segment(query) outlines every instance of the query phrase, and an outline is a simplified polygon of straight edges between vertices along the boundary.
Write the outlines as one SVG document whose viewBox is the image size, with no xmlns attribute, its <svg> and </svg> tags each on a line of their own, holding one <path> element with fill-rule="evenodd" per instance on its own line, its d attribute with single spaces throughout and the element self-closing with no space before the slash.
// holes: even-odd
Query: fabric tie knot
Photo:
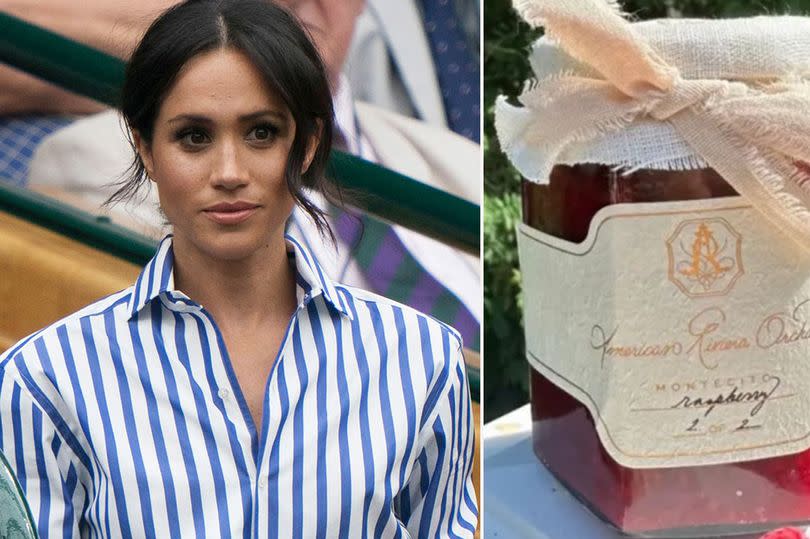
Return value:
<svg viewBox="0 0 810 539">
<path fill-rule="evenodd" d="M 670 123 L 688 146 L 775 226 L 810 251 L 810 190 L 804 170 L 796 164 L 810 162 L 810 86 L 806 78 L 810 70 L 776 78 L 768 71 L 777 60 L 756 58 L 757 71 L 749 77 L 735 75 L 735 80 L 681 77 L 681 66 L 671 65 L 626 21 L 616 3 L 608 0 L 514 0 L 515 7 L 529 24 L 545 27 L 546 36 L 584 68 L 558 73 L 529 84 L 520 98 L 523 107 L 514 107 L 501 97 L 496 104 L 495 126 L 503 149 L 522 165 L 521 172 L 531 180 L 545 182 L 554 164 L 572 145 L 587 143 L 646 118 Z M 748 58 L 741 58 L 726 71 L 744 73 Z M 694 73 L 704 72 L 698 58 L 689 68 Z M 802 42 L 798 48 L 806 47 L 810 55 L 810 42 Z"/>
<path fill-rule="evenodd" d="M 677 78 L 671 89 L 656 96 L 645 113 L 658 121 L 667 121 L 684 110 L 693 107 L 704 107 L 708 104 L 727 94 L 730 90 L 730 83 L 726 81 L 712 80 L 692 80 Z"/>
</svg>

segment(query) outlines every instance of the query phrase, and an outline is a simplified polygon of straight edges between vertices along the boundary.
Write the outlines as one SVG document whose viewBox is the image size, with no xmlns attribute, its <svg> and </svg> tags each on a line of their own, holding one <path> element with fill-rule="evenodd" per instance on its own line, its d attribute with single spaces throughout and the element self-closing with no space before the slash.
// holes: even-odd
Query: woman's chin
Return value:
<svg viewBox="0 0 810 539">
<path fill-rule="evenodd" d="M 254 230 L 243 230 L 233 229 L 213 232 L 207 231 L 196 238 L 194 242 L 196 249 L 201 252 L 207 257 L 214 260 L 229 261 L 234 262 L 250 258 L 270 246 L 270 239 L 267 234 L 259 234 Z"/>
</svg>

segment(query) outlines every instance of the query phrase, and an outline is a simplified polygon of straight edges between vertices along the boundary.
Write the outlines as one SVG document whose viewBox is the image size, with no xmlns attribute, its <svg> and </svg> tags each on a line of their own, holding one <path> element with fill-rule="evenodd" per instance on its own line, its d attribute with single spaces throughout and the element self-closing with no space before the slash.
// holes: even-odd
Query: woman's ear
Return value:
<svg viewBox="0 0 810 539">
<path fill-rule="evenodd" d="M 151 151 L 151 147 L 143 138 L 138 130 L 132 129 L 132 136 L 136 151 L 144 165 L 147 174 L 150 180 L 154 182 L 153 175 L 153 160 Z"/>
<path fill-rule="evenodd" d="M 316 132 L 311 136 L 308 142 L 305 158 L 303 165 L 301 175 L 305 174 L 308 170 L 311 164 L 320 143 L 321 139 L 323 125 L 322 121 L 318 118 Z"/>
</svg>

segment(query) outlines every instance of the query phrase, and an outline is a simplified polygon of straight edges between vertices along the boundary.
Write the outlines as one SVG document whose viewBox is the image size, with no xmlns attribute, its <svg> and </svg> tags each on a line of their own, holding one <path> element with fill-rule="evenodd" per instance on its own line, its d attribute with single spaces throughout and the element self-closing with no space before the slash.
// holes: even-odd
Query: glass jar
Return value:
<svg viewBox="0 0 810 539">
<path fill-rule="evenodd" d="M 745 535 L 771 529 L 779 525 L 810 520 L 810 450 L 779 457 L 712 465 L 657 468 L 635 468 L 623 466 L 613 459 L 600 440 L 594 420 L 586 405 L 535 369 L 530 368 L 534 451 L 543 464 L 579 499 L 604 520 L 629 535 L 640 537 L 713 537 Z M 592 220 L 599 210 L 614 204 L 697 200 L 737 195 L 727 182 L 710 168 L 683 171 L 639 170 L 623 176 L 608 165 L 577 164 L 554 166 L 547 186 L 524 180 L 522 186 L 523 220 L 526 225 L 545 234 L 576 243 L 584 242 L 593 226 Z M 554 310 L 553 304 L 540 308 Z"/>
</svg>

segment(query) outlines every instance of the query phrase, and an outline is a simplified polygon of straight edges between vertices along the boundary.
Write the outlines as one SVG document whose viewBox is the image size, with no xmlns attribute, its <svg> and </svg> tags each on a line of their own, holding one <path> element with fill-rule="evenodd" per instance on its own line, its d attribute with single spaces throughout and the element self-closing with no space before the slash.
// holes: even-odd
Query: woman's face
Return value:
<svg viewBox="0 0 810 539">
<path fill-rule="evenodd" d="M 196 56 L 185 65 L 161 106 L 155 125 L 152 143 L 148 146 L 135 134 L 136 143 L 150 178 L 157 184 L 161 207 L 174 229 L 175 241 L 208 257 L 225 260 L 242 260 L 257 252 L 260 248 L 282 241 L 285 223 L 294 206 L 294 200 L 287 187 L 284 171 L 295 134 L 295 123 L 286 106 L 265 84 L 260 73 L 243 53 L 230 49 L 220 49 Z M 312 150 L 306 161 L 307 167 L 311 159 Z"/>
</svg>

